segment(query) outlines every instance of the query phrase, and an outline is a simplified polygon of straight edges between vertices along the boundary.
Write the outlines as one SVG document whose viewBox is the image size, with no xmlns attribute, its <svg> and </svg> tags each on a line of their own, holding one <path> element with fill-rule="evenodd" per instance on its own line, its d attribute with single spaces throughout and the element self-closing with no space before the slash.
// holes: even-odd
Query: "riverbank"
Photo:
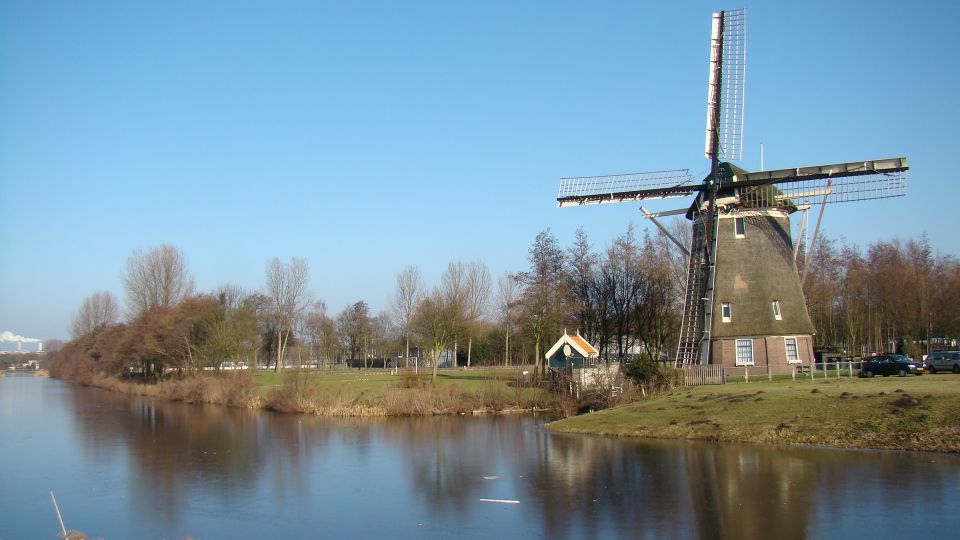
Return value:
<svg viewBox="0 0 960 540">
<path fill-rule="evenodd" d="M 928 375 L 923 377 L 756 382 L 683 388 L 640 402 L 557 421 L 546 425 L 550 431 L 600 435 L 758 443 L 925 451 L 960 453 L 960 376 L 952 374 Z"/>
<path fill-rule="evenodd" d="M 103 376 L 94 376 L 79 382 L 85 385 L 130 394 L 191 403 L 202 403 L 335 417 L 403 416 L 532 410 L 549 410 L 555 406 L 551 393 L 539 388 L 521 387 L 517 382 L 518 370 L 472 370 L 445 370 L 438 375 L 436 384 L 430 383 L 430 373 L 391 374 L 386 372 L 352 371 L 325 372 L 292 370 L 284 372 L 232 372 L 213 375 L 199 375 L 151 384 L 145 384 Z"/>
</svg>

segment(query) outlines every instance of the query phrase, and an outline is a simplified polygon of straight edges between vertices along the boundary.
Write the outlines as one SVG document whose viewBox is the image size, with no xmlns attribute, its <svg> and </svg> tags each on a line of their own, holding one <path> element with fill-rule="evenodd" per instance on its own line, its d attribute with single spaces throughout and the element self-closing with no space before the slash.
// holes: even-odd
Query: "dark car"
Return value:
<svg viewBox="0 0 960 540">
<path fill-rule="evenodd" d="M 876 356 L 861 362 L 860 377 L 873 377 L 876 375 L 881 375 L 885 376 L 894 375 L 904 377 L 910 374 L 922 375 L 924 371 L 924 367 L 922 363 L 916 362 L 904 355 L 894 354 L 885 354 Z"/>
<path fill-rule="evenodd" d="M 937 351 L 928 355 L 926 359 L 926 369 L 931 373 L 935 373 L 938 371 L 951 371 L 954 373 L 960 373 L 960 351 Z"/>
</svg>

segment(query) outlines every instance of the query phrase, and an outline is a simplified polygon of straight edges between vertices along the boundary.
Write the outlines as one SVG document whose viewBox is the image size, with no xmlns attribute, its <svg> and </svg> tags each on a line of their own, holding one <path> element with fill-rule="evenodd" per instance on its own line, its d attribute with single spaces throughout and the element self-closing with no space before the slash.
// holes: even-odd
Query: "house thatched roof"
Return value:
<svg viewBox="0 0 960 540">
<path fill-rule="evenodd" d="M 712 338 L 723 338 L 771 335 L 814 334 L 814 328 L 807 312 L 793 254 L 787 209 L 722 215 L 719 221 L 712 330 Z M 744 217 L 745 233 L 742 238 L 735 237 L 735 217 Z M 730 303 L 731 317 L 729 322 L 723 322 L 723 303 Z M 781 320 L 774 317 L 773 301 L 779 302 Z"/>
</svg>

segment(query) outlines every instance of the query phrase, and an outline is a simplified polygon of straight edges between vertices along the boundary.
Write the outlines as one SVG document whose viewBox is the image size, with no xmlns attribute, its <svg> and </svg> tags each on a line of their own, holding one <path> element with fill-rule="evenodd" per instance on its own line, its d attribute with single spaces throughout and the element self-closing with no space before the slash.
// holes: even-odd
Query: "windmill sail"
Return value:
<svg viewBox="0 0 960 540">
<path fill-rule="evenodd" d="M 756 172 L 739 172 L 733 185 L 739 188 L 741 200 L 747 198 L 753 207 L 774 207 L 811 205 L 868 200 L 905 196 L 907 187 L 909 165 L 906 157 L 812 166 Z"/>
<path fill-rule="evenodd" d="M 708 159 L 735 160 L 742 160 L 742 144 L 745 95 L 746 61 L 746 9 L 737 9 L 713 13 L 710 54 L 710 68 L 708 78 L 708 98 L 705 155 Z"/>
<path fill-rule="evenodd" d="M 565 177 L 561 179 L 557 200 L 559 207 L 668 198 L 688 196 L 699 188 L 699 183 L 694 183 L 688 169 L 673 170 L 586 177 Z"/>
</svg>

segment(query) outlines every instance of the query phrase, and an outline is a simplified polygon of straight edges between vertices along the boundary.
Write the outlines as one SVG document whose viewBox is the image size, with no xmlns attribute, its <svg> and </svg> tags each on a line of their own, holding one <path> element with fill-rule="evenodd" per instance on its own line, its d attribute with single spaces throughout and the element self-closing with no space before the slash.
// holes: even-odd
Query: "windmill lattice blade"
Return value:
<svg viewBox="0 0 960 540">
<path fill-rule="evenodd" d="M 724 21 L 722 61 L 721 106 L 719 124 L 720 160 L 742 160 L 742 144 L 745 95 L 746 55 L 746 8 L 724 11 Z"/>
<path fill-rule="evenodd" d="M 740 198 L 749 206 L 773 206 L 815 204 L 847 202 L 905 196 L 907 187 L 909 165 L 905 157 L 880 160 L 825 165 L 749 173 L 740 176 L 735 184 L 740 187 Z"/>
<path fill-rule="evenodd" d="M 683 197 L 691 194 L 699 188 L 699 183 L 694 183 L 688 169 L 586 177 L 565 177 L 561 179 L 557 200 L 560 207 L 581 205 Z"/>
<path fill-rule="evenodd" d="M 833 178 L 824 178 L 812 180 L 805 180 L 783 184 L 777 186 L 794 205 L 848 202 L 905 196 L 908 178 L 907 171 L 888 173 L 879 173 Z"/>
<path fill-rule="evenodd" d="M 742 144 L 745 89 L 746 57 L 746 8 L 714 13 L 711 41 L 710 67 L 708 79 L 708 93 L 705 156 L 711 159 L 715 157 L 724 160 L 742 160 Z"/>
</svg>

